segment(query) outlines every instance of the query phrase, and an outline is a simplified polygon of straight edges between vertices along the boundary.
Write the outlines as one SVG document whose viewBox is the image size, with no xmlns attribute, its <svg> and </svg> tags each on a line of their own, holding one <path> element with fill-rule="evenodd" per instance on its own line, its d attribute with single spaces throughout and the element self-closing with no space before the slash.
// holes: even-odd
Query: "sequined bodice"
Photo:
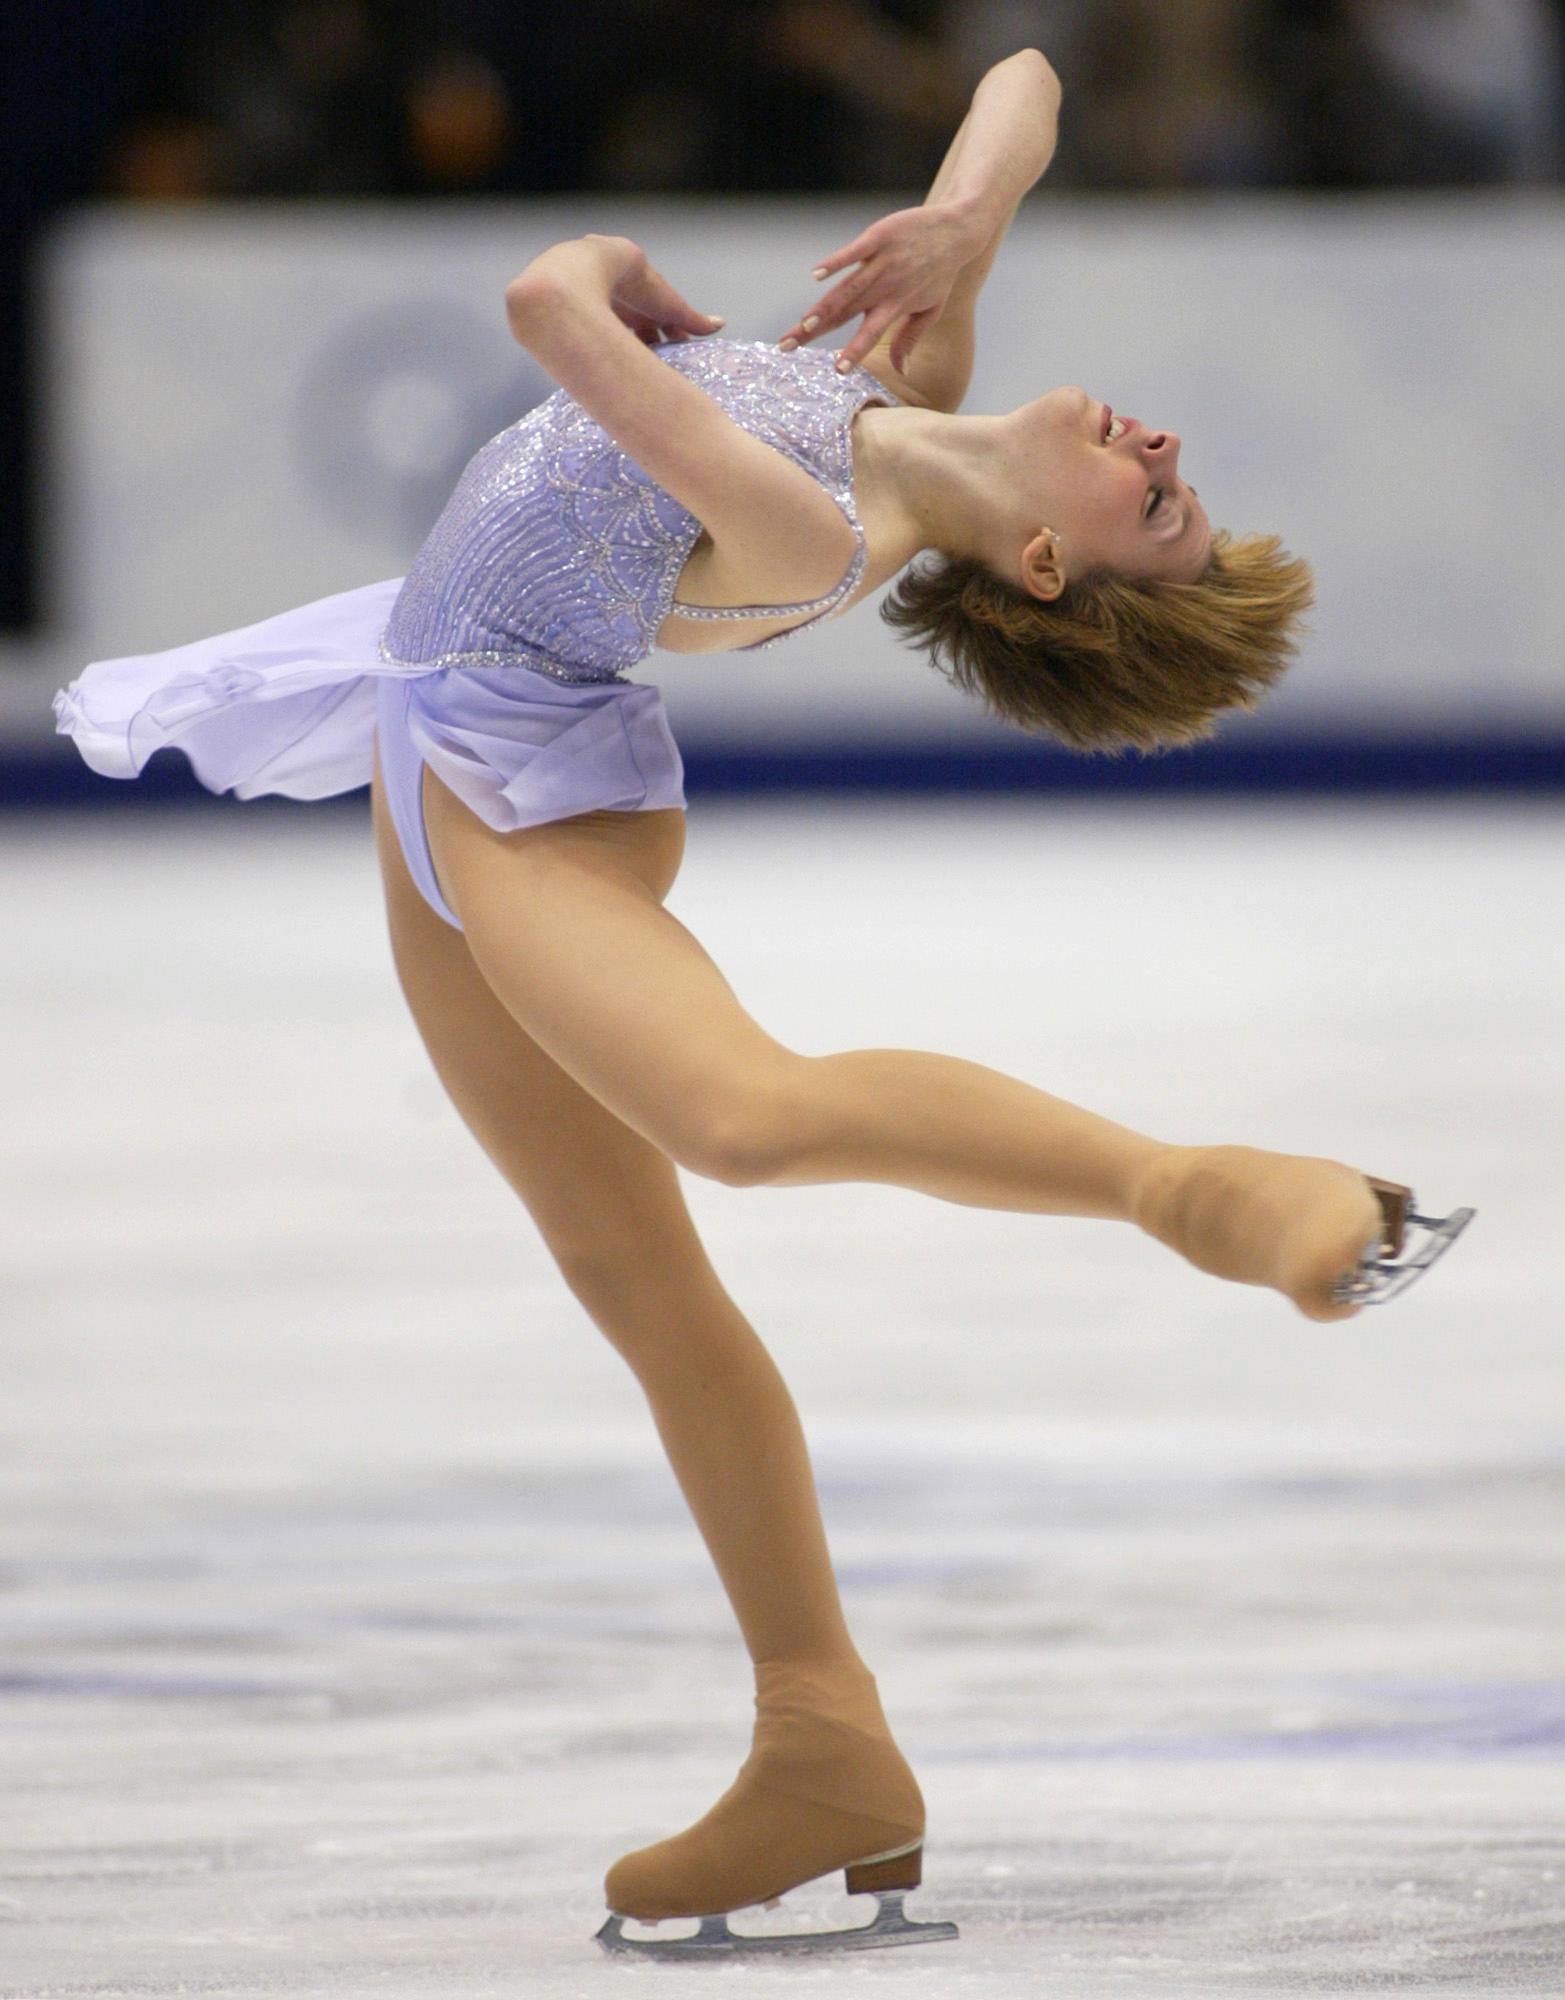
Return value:
<svg viewBox="0 0 1565 2000">
<path fill-rule="evenodd" d="M 653 650 L 659 628 L 671 611 L 693 618 L 771 617 L 808 612 L 823 615 L 858 587 L 868 555 L 853 496 L 852 418 L 867 400 L 900 401 L 862 367 L 839 374 L 831 351 L 805 347 L 787 355 L 770 343 L 705 338 L 659 345 L 651 351 L 701 386 L 737 424 L 808 470 L 837 500 L 854 531 L 857 547 L 850 568 L 827 596 L 795 605 L 700 607 L 675 603 L 674 592 L 682 568 L 702 529 L 698 519 L 651 479 L 567 393 L 560 389 L 479 450 L 469 463 L 403 583 L 380 646 L 384 658 L 428 667 L 524 665 L 570 681 L 613 681 Z M 797 625 L 741 649 L 758 650 L 794 635 Z"/>
</svg>

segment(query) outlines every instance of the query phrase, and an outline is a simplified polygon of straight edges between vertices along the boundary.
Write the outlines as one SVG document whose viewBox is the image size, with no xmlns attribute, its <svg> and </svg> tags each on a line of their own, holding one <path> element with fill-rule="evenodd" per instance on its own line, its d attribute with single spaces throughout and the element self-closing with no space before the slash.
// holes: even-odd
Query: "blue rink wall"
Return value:
<svg viewBox="0 0 1565 2000">
<path fill-rule="evenodd" d="M 1036 794 L 1103 797 L 1156 794 L 1229 796 L 1524 793 L 1565 795 L 1565 741 L 1490 740 L 1467 747 L 1448 740 L 1272 738 L 1144 760 L 1087 759 L 1029 748 L 884 747 L 848 741 L 834 747 L 732 747 L 713 741 L 684 748 L 689 801 L 744 794 L 957 792 L 966 795 Z M 120 783 L 92 773 L 75 755 L 0 745 L 0 810 L 216 804 L 177 752 L 158 752 L 135 783 Z M 287 808 L 294 802 L 271 797 L 232 804 L 241 811 Z M 361 792 L 309 804 L 312 813 L 362 799 Z"/>
<path fill-rule="evenodd" d="M 1565 417 L 1558 393 L 1558 328 L 1565 323 L 1565 204 L 1554 197 L 1057 199 L 1040 192 L 1024 208 L 985 290 L 969 410 L 998 412 L 1069 380 L 1184 438 L 1183 465 L 1219 525 L 1276 531 L 1315 566 L 1320 595 L 1299 661 L 1259 714 L 1230 718 L 1214 743 L 1154 759 L 1080 759 L 993 723 L 891 634 L 868 607 L 763 657 L 655 655 L 639 672 L 663 686 L 692 793 L 788 787 L 1128 790 L 1565 789 Z M 95 777 L 53 733 L 47 694 L 84 659 L 171 646 L 406 567 L 470 451 L 553 387 L 505 330 L 504 282 L 549 241 L 594 230 L 631 233 L 694 304 L 729 316 L 722 338 L 774 340 L 816 294 L 809 267 L 901 196 L 808 201 L 589 198 L 515 205 L 79 212 L 56 234 L 41 266 L 48 335 L 46 551 L 50 673 L 6 704 L 0 791 L 14 805 L 201 796 L 181 758 L 160 756 L 135 786 Z"/>
</svg>

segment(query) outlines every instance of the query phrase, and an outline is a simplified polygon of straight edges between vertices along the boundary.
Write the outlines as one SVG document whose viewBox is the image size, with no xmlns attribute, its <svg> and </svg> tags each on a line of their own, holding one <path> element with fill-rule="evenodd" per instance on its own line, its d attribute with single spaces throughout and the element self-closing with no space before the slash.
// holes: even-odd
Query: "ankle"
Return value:
<svg viewBox="0 0 1565 2000">
<path fill-rule="evenodd" d="M 791 1673 L 848 1679 L 873 1678 L 872 1671 L 856 1650 L 850 1644 L 844 1648 L 810 1653 L 791 1652 L 769 1656 L 752 1661 L 755 1676 Z"/>
<path fill-rule="evenodd" d="M 1168 1207 L 1198 1155 L 1208 1148 L 1149 1142 L 1149 1152 L 1136 1166 L 1128 1179 L 1126 1199 L 1126 1216 L 1144 1232 L 1160 1239 L 1166 1226 Z"/>
<path fill-rule="evenodd" d="M 754 1662 L 754 1675 L 758 1695 L 772 1700 L 793 1693 L 841 1693 L 857 1695 L 878 1690 L 874 1675 L 864 1661 L 855 1653 L 818 1656 L 791 1656 Z"/>
<path fill-rule="evenodd" d="M 759 1710 L 794 1708 L 837 1715 L 873 1730 L 889 1729 L 874 1674 L 856 1653 L 824 1657 L 775 1659 L 755 1663 L 756 1705 Z"/>
</svg>

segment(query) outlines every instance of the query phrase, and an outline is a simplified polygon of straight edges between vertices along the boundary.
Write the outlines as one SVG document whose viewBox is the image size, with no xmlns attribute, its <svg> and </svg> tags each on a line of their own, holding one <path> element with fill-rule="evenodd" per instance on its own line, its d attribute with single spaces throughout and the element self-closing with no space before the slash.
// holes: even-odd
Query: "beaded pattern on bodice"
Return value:
<svg viewBox="0 0 1565 2000">
<path fill-rule="evenodd" d="M 830 491 L 854 530 L 857 548 L 847 573 L 826 596 L 794 605 L 688 606 L 673 598 L 681 570 L 702 529 L 699 520 L 653 481 L 565 391 L 558 390 L 476 452 L 402 584 L 379 648 L 387 662 L 426 668 L 524 666 L 570 682 L 614 681 L 654 649 L 658 629 L 671 611 L 696 619 L 825 614 L 858 587 L 868 554 L 853 494 L 851 423 L 865 401 L 901 401 L 862 367 L 838 373 L 833 352 L 810 347 L 786 354 L 769 343 L 706 338 L 658 345 L 651 351 L 701 386 L 739 426 L 785 453 Z M 736 650 L 759 650 L 793 636 L 801 624 Z"/>
</svg>

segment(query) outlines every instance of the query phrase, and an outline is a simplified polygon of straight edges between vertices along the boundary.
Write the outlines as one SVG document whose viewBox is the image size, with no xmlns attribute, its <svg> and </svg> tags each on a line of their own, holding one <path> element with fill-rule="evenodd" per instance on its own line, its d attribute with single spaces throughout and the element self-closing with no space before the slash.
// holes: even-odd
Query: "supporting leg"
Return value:
<svg viewBox="0 0 1565 2000">
<path fill-rule="evenodd" d="M 756 1662 L 841 1658 L 861 1665 L 844 1620 L 802 1427 L 786 1384 L 760 1338 L 722 1286 L 694 1227 L 673 1161 L 622 1122 L 560 1068 L 500 1004 L 474 964 L 463 937 L 433 913 L 411 881 L 377 780 L 372 800 L 393 955 L 404 994 L 440 1080 L 480 1145 L 527 1207 L 572 1291 L 636 1374 L 683 1492 Z M 682 829 L 672 813 L 644 816 L 638 866 L 651 894 L 664 893 L 678 866 Z"/>
<path fill-rule="evenodd" d="M 756 1667 L 755 1743 L 738 1780 L 694 1828 L 615 1863 L 604 1888 L 615 1909 L 656 1917 L 696 1906 L 727 1909 L 772 1895 L 837 1865 L 869 1865 L 871 1888 L 896 1892 L 917 1881 L 925 1812 L 917 1781 L 891 1736 L 873 1676 L 855 1650 L 842 1614 L 798 1414 L 770 1355 L 719 1284 L 693 1228 L 672 1162 L 565 1073 L 498 1002 L 458 934 L 431 913 L 409 880 L 377 787 L 376 823 L 397 972 L 432 1059 L 458 1110 L 532 1212 L 574 1292 L 637 1373 L 677 1477 L 722 1578 Z M 671 879 L 679 845 L 667 825 L 642 824 L 624 854 L 644 892 L 659 897 Z M 855 1939 L 855 1947 L 953 1933 L 915 1928 L 898 1919 Z"/>
<path fill-rule="evenodd" d="M 826 1540 L 804 1432 L 792 1396 L 770 1353 L 701 1254 L 669 1264 L 666 1236 L 652 1255 L 645 1243 L 619 1268 L 603 1266 L 573 1278 L 575 1294 L 635 1372 L 675 1475 L 734 1608 L 752 1661 L 841 1661 L 863 1667 L 846 1624 Z"/>
</svg>

